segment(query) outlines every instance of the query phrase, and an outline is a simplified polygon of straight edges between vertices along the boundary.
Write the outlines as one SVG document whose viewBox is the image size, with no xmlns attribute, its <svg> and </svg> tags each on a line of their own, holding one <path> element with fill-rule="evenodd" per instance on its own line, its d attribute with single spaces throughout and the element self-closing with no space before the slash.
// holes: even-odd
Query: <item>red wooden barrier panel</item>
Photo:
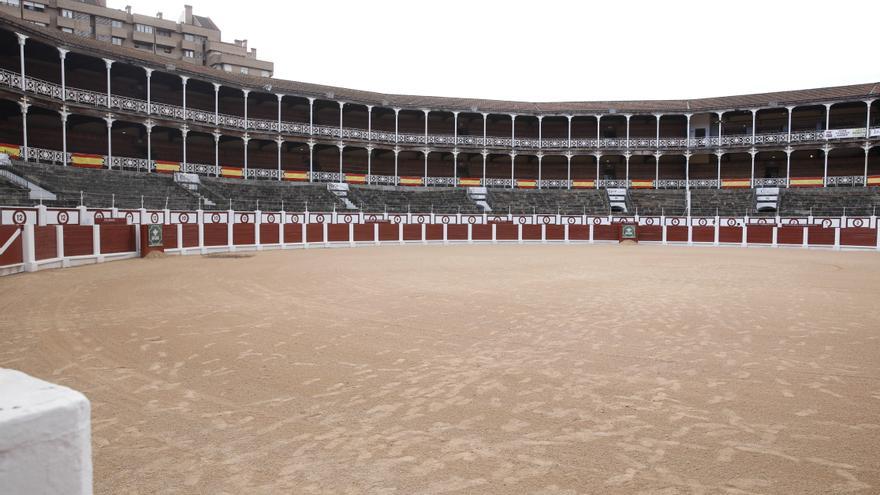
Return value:
<svg viewBox="0 0 880 495">
<path fill-rule="evenodd" d="M 517 225 L 510 223 L 499 223 L 495 224 L 496 232 L 496 240 L 500 240 L 513 241 L 518 240 L 519 236 L 518 229 Z"/>
<path fill-rule="evenodd" d="M 565 227 L 562 225 L 554 225 L 546 225 L 545 236 L 547 240 L 559 241 L 565 239 Z"/>
<path fill-rule="evenodd" d="M 251 223 L 240 223 L 236 224 L 233 224 L 233 245 L 248 245 L 255 244 L 256 241 L 255 236 L 255 224 Z"/>
<path fill-rule="evenodd" d="M 182 246 L 185 248 L 198 247 L 198 224 L 184 224 L 182 227 Z"/>
<path fill-rule="evenodd" d="M 719 228 L 719 242 L 724 243 L 742 243 L 742 227 L 733 227 L 723 226 Z"/>
<path fill-rule="evenodd" d="M 492 240 L 492 226 L 483 224 L 474 224 L 472 227 L 472 240 Z"/>
<path fill-rule="evenodd" d="M 57 255 L 57 230 L 55 225 L 49 226 L 34 226 L 35 253 L 35 259 L 38 260 L 54 259 Z"/>
<path fill-rule="evenodd" d="M 667 242 L 687 242 L 688 238 L 688 230 L 686 226 L 667 226 Z"/>
<path fill-rule="evenodd" d="M 618 240 L 618 225 L 594 225 L 594 240 Z"/>
<path fill-rule="evenodd" d="M 876 229 L 866 228 L 856 228 L 845 228 L 841 230 L 840 239 L 840 244 L 843 246 L 856 246 L 875 247 L 877 244 L 877 233 Z"/>
<path fill-rule="evenodd" d="M 426 224 L 425 236 L 426 240 L 433 241 L 443 241 L 443 225 L 439 224 Z"/>
<path fill-rule="evenodd" d="M 757 244 L 772 244 L 772 237 L 773 227 L 768 225 L 749 225 L 747 231 L 747 242 L 750 244 L 756 243 Z"/>
<path fill-rule="evenodd" d="M 421 241 L 422 237 L 422 226 L 419 224 L 404 224 L 403 227 L 403 237 L 405 241 Z"/>
<path fill-rule="evenodd" d="M 468 239 L 468 226 L 460 224 L 449 224 L 447 227 L 447 240 L 455 240 L 460 241 Z"/>
<path fill-rule="evenodd" d="M 323 224 L 308 224 L 306 228 L 306 242 L 311 243 L 320 243 L 324 242 Z"/>
<path fill-rule="evenodd" d="M 569 225 L 569 240 L 588 241 L 589 239 L 589 226 L 585 225 Z"/>
<path fill-rule="evenodd" d="M 212 223 L 208 224 L 204 224 L 204 242 L 205 246 L 216 246 L 227 245 L 228 241 L 227 234 L 227 224 L 223 223 Z"/>
<path fill-rule="evenodd" d="M 522 236 L 523 240 L 530 240 L 532 241 L 537 240 L 541 240 L 542 232 L 541 225 L 522 225 Z"/>
<path fill-rule="evenodd" d="M 835 228 L 824 228 L 820 226 L 810 226 L 808 234 L 808 245 L 834 245 L 835 237 Z"/>
<path fill-rule="evenodd" d="M 803 237 L 804 227 L 792 226 L 784 226 L 777 229 L 777 244 L 786 245 L 803 245 Z"/>
<path fill-rule="evenodd" d="M 0 266 L 17 264 L 23 262 L 22 245 L 22 238 L 20 233 L 17 238 L 11 243 L 3 254 L 0 254 Z M 19 226 L 0 226 L 0 247 L 6 244 L 7 241 L 20 230 Z"/>
<path fill-rule="evenodd" d="M 284 237 L 285 243 L 303 243 L 302 234 L 302 224 L 298 223 L 289 223 L 284 225 Z"/>
<path fill-rule="evenodd" d="M 379 223 L 379 241 L 399 241 L 399 228 L 397 224 L 385 223 Z"/>
<path fill-rule="evenodd" d="M 277 244 L 279 241 L 279 225 L 274 223 L 264 223 L 260 225 L 260 240 L 261 244 Z"/>
<path fill-rule="evenodd" d="M 700 242 L 707 243 L 714 242 L 715 231 L 714 227 L 702 226 L 693 226 L 692 229 L 692 242 Z"/>
<path fill-rule="evenodd" d="M 638 227 L 638 235 L 639 241 L 662 241 L 662 227 L 657 225 L 645 226 L 647 225 L 642 225 Z"/>
<path fill-rule="evenodd" d="M 162 229 L 163 231 L 163 241 L 165 249 L 173 249 L 177 248 L 177 225 L 163 225 Z"/>
<path fill-rule="evenodd" d="M 63 226 L 64 238 L 64 250 L 65 256 L 77 256 L 90 255 L 94 253 L 93 244 L 93 229 L 91 226 L 69 225 Z"/>
<path fill-rule="evenodd" d="M 329 224 L 327 234 L 329 242 L 349 242 L 349 224 Z"/>
<path fill-rule="evenodd" d="M 132 252 L 136 251 L 135 227 L 127 225 L 103 224 L 100 228 L 100 245 L 102 254 L 107 254 L 128 252 Z"/>
<path fill-rule="evenodd" d="M 370 223 L 366 224 L 354 224 L 354 240 L 357 242 L 374 242 L 374 224 Z"/>
</svg>

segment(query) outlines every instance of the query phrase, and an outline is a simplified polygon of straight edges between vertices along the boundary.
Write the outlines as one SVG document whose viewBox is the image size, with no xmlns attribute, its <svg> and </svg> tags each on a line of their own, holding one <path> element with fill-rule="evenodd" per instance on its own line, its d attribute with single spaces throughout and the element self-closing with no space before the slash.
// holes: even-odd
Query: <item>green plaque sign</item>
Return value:
<svg viewBox="0 0 880 495">
<path fill-rule="evenodd" d="M 148 235 L 148 247 L 160 247 L 164 245 L 163 234 L 163 226 L 160 224 L 150 224 L 147 231 Z"/>
<path fill-rule="evenodd" d="M 622 226 L 622 230 L 621 237 L 623 239 L 637 239 L 636 225 L 627 224 Z"/>
</svg>

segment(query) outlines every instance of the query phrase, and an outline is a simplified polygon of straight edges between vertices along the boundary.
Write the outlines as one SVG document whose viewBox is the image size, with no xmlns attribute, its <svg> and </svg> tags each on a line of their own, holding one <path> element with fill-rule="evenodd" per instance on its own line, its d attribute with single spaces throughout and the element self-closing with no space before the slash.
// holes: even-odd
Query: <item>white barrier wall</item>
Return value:
<svg viewBox="0 0 880 495">
<path fill-rule="evenodd" d="M 37 379 L 18 371 L 0 368 L 0 494 L 53 495 L 92 495 L 92 473 L 90 423 L 90 404 L 84 395 L 74 390 Z"/>
</svg>

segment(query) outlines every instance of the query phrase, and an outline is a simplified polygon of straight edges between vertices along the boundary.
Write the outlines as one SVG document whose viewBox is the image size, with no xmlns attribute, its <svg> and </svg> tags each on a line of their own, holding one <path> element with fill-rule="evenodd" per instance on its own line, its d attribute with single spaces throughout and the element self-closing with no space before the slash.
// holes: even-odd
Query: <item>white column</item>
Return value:
<svg viewBox="0 0 880 495">
<path fill-rule="evenodd" d="M 340 182 L 344 182 L 343 164 L 343 154 L 345 146 L 344 144 L 339 144 L 337 145 L 339 152 L 339 180 Z"/>
<path fill-rule="evenodd" d="M 182 84 L 182 103 L 183 121 L 187 120 L 187 107 L 186 96 L 187 82 L 189 78 L 186 76 L 180 76 Z"/>
<path fill-rule="evenodd" d="M 104 119 L 106 123 L 107 127 L 107 151 L 107 165 L 108 169 L 112 169 L 112 127 L 114 120 L 111 114 L 108 113 Z"/>
<path fill-rule="evenodd" d="M 757 152 L 753 147 L 749 152 L 751 159 L 750 187 L 754 187 L 755 183 L 755 159 Z"/>
<path fill-rule="evenodd" d="M 827 187 L 828 177 L 828 162 L 830 151 L 834 148 L 829 145 L 825 145 L 823 148 L 824 160 L 823 182 L 823 186 Z"/>
<path fill-rule="evenodd" d="M 685 180 L 686 190 L 689 190 L 689 185 L 690 181 L 689 176 L 689 159 L 691 155 L 692 154 L 688 151 L 687 150 L 684 154 L 686 160 L 685 173 Z"/>
<path fill-rule="evenodd" d="M 721 189 L 721 159 L 724 153 L 721 151 L 717 152 L 716 151 L 717 163 L 717 189 Z"/>
<path fill-rule="evenodd" d="M 367 153 L 367 163 L 368 167 L 367 174 L 367 183 L 370 184 L 371 182 L 371 177 L 372 173 L 371 168 L 371 160 L 373 148 L 370 144 L 366 147 Z"/>
<path fill-rule="evenodd" d="M 511 114 L 511 149 L 515 149 L 515 122 L 516 116 L 515 114 Z"/>
<path fill-rule="evenodd" d="M 870 138 L 871 108 L 872 105 L 875 100 L 866 100 L 865 102 L 867 105 L 866 129 L 866 140 Z"/>
<path fill-rule="evenodd" d="M 458 143 L 457 140 L 458 130 L 457 125 L 459 112 L 458 111 L 454 111 L 453 113 L 454 117 L 454 141 L 453 143 L 456 148 Z"/>
<path fill-rule="evenodd" d="M 246 89 L 242 89 L 243 95 L 244 103 L 243 107 L 244 111 L 243 110 L 244 128 L 246 134 L 249 127 L 248 120 L 248 98 L 250 90 Z"/>
<path fill-rule="evenodd" d="M 751 142 L 753 146 L 755 145 L 756 133 L 756 116 L 758 109 L 751 109 L 752 115 L 752 140 Z"/>
<path fill-rule="evenodd" d="M 791 164 L 791 153 L 793 152 L 792 147 L 788 146 L 785 151 L 787 156 L 786 171 L 786 187 L 788 188 L 790 185 L 790 176 L 791 176 L 790 172 Z"/>
<path fill-rule="evenodd" d="M 428 134 L 429 130 L 428 127 L 428 122 L 429 110 L 423 109 L 424 115 L 424 139 L 425 145 L 427 148 L 428 144 Z"/>
<path fill-rule="evenodd" d="M 27 118 L 28 110 L 30 105 L 28 102 L 27 96 L 23 95 L 21 101 L 18 101 L 22 115 L 22 133 L 23 143 L 22 150 L 23 154 L 22 158 L 24 161 L 28 161 L 29 152 L 28 147 Z"/>
<path fill-rule="evenodd" d="M 22 34 L 16 33 L 17 39 L 18 39 L 20 60 L 20 75 L 21 79 L 20 84 L 20 88 L 22 92 L 26 92 L 26 82 L 25 59 L 25 44 L 28 36 Z"/>
<path fill-rule="evenodd" d="M 276 95 L 278 101 L 277 106 L 278 106 L 277 113 L 277 131 L 280 135 L 282 131 L 282 100 L 284 95 L 280 93 Z"/>
<path fill-rule="evenodd" d="M 314 134 L 314 123 L 313 125 L 314 117 L 314 104 L 315 98 L 311 97 L 308 98 L 309 104 L 309 134 L 312 135 Z"/>
<path fill-rule="evenodd" d="M 595 154 L 596 160 L 596 173 L 595 188 L 598 189 L 599 187 L 600 167 L 601 153 L 597 153 Z"/>
<path fill-rule="evenodd" d="M 485 185 L 486 175 L 486 164 L 488 152 L 485 149 L 481 152 L 482 156 L 482 177 L 483 185 Z"/>
<path fill-rule="evenodd" d="M 184 124 L 181 128 L 182 138 L 182 164 L 184 169 L 187 162 L 187 138 L 189 130 L 187 125 Z"/>
<path fill-rule="evenodd" d="M 149 173 L 151 169 L 152 163 L 152 153 L 151 149 L 152 145 L 151 143 L 152 129 L 154 125 L 151 119 L 147 119 L 144 123 L 145 128 L 147 136 L 147 161 L 146 172 Z"/>
<path fill-rule="evenodd" d="M 718 125 L 718 146 L 721 147 L 722 145 L 722 135 L 723 113 L 725 112 L 716 112 L 718 116 L 719 120 Z"/>
<path fill-rule="evenodd" d="M 656 130 L 655 145 L 655 149 L 659 149 L 660 147 L 660 120 L 662 116 L 662 114 L 654 114 L 656 121 Z"/>
<path fill-rule="evenodd" d="M 454 160 L 454 176 L 453 174 L 454 182 L 454 186 L 458 185 L 457 166 L 457 160 L 459 153 L 457 150 L 452 152 Z"/>
<path fill-rule="evenodd" d="M 830 113 L 832 105 L 831 103 L 825 103 L 824 105 L 826 110 L 825 129 L 825 140 L 829 140 L 829 136 L 827 131 L 830 130 Z"/>
<path fill-rule="evenodd" d="M 244 157 L 243 170 L 243 179 L 247 180 L 248 170 L 248 144 L 250 140 L 250 136 L 246 133 L 242 138 L 243 142 L 244 154 L 243 152 Z"/>
<path fill-rule="evenodd" d="M 215 166 L 215 176 L 219 177 L 220 173 L 219 156 L 219 142 L 221 135 L 219 131 L 215 130 L 213 133 L 214 139 L 214 152 L 215 158 L 214 162 Z"/>
<path fill-rule="evenodd" d="M 214 126 L 218 125 L 219 119 L 219 92 L 221 85 L 217 83 L 213 83 L 214 91 Z"/>
<path fill-rule="evenodd" d="M 397 144 L 399 141 L 399 113 L 401 109 L 399 108 L 394 108 L 395 118 L 395 143 Z"/>
<path fill-rule="evenodd" d="M 314 162 L 313 157 L 314 159 L 314 147 L 315 143 L 312 139 L 308 142 L 309 152 L 309 182 L 313 182 L 313 176 L 314 172 L 313 168 Z"/>
<path fill-rule="evenodd" d="M 367 136 L 368 141 L 372 141 L 372 126 L 371 122 L 372 116 L 372 111 L 373 105 L 367 105 L 368 113 L 368 138 Z"/>
<path fill-rule="evenodd" d="M 278 176 L 277 178 L 280 182 L 283 178 L 282 165 L 282 149 L 284 141 L 283 137 L 279 135 L 276 137 L 277 149 L 277 172 Z"/>
<path fill-rule="evenodd" d="M 542 127 L 543 115 L 540 115 L 536 118 L 538 118 L 538 124 L 539 122 L 538 131 L 538 148 L 541 149 L 542 147 Z"/>
<path fill-rule="evenodd" d="M 690 148 L 691 139 L 690 141 L 690 121 L 692 114 L 688 113 L 689 114 L 685 114 L 686 120 L 686 149 Z"/>
<path fill-rule="evenodd" d="M 61 96 L 62 102 L 66 102 L 66 54 L 70 51 L 59 47 L 57 49 L 59 53 L 61 69 Z"/>
<path fill-rule="evenodd" d="M 538 162 L 538 181 L 537 185 L 538 189 L 542 188 L 541 184 L 542 176 L 542 162 L 543 154 L 539 153 L 537 154 Z"/>
<path fill-rule="evenodd" d="M 345 102 L 344 101 L 340 101 L 338 102 L 339 108 L 339 140 L 343 139 L 343 114 Z"/>
<path fill-rule="evenodd" d="M 487 119 L 488 113 L 482 113 L 483 119 L 483 147 L 485 148 L 487 144 L 486 142 L 487 136 Z M 485 179 L 485 175 L 484 173 L 484 177 Z"/>
<path fill-rule="evenodd" d="M 67 119 L 70 114 L 67 110 L 66 105 L 63 105 L 60 114 L 62 125 L 62 162 L 63 166 L 68 166 L 67 153 Z"/>
<path fill-rule="evenodd" d="M 399 184 L 398 162 L 398 155 L 400 151 L 399 148 L 395 147 L 394 152 L 394 177 L 395 185 Z"/>
<path fill-rule="evenodd" d="M 567 119 L 567 139 L 568 143 L 566 147 L 571 148 L 572 144 L 572 123 L 573 115 L 566 115 Z M 569 158 L 569 162 L 570 164 L 570 160 Z"/>
<path fill-rule="evenodd" d="M 107 59 L 103 59 L 105 63 L 106 69 L 106 74 L 107 96 L 107 109 L 111 108 L 111 67 L 115 60 Z"/>
<path fill-rule="evenodd" d="M 868 183 L 868 170 L 869 156 L 870 146 L 867 142 L 863 147 L 865 152 L 864 163 L 864 174 L 863 179 L 864 181 L 863 186 L 867 187 Z"/>
<path fill-rule="evenodd" d="M 423 187 L 427 187 L 428 169 L 428 156 L 430 152 L 429 150 L 425 149 L 424 151 L 423 149 L 424 161 L 424 170 Z"/>
<path fill-rule="evenodd" d="M 598 114 L 595 116 L 597 120 L 597 132 L 596 137 L 597 139 L 596 144 L 596 148 L 598 148 L 602 146 L 600 145 L 601 139 L 601 114 Z"/>
<path fill-rule="evenodd" d="M 629 142 L 630 136 L 630 120 L 632 115 L 630 114 L 625 114 L 626 124 L 626 143 L 625 147 L 628 149 L 630 146 Z"/>
<path fill-rule="evenodd" d="M 788 132 L 787 141 L 789 143 L 791 143 L 792 127 L 792 116 L 793 110 L 796 106 L 787 106 L 788 113 L 787 134 Z"/>
<path fill-rule="evenodd" d="M 655 153 L 655 184 L 655 188 L 659 188 L 659 159 L 661 155 L 660 153 Z"/>
<path fill-rule="evenodd" d="M 516 185 L 515 174 L 515 161 L 516 153 L 511 151 L 510 155 L 511 159 L 511 178 L 512 180 L 511 189 L 514 189 Z"/>
<path fill-rule="evenodd" d="M 629 184 L 629 165 L 631 153 L 628 151 L 624 153 L 625 159 L 625 180 L 628 188 Z"/>
</svg>

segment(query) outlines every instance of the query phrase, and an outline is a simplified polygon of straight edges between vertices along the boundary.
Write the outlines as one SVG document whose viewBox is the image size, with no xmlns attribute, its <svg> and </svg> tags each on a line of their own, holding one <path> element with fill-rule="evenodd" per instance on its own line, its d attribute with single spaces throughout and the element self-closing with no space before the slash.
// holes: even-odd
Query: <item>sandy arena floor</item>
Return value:
<svg viewBox="0 0 880 495">
<path fill-rule="evenodd" d="M 880 253 L 757 249 L 626 246 L 417 246 L 269 252 L 242 259 L 194 257 L 128 261 L 0 278 L 0 364 L 83 391 L 92 401 L 96 494 L 203 493 L 207 494 L 636 493 L 880 493 Z"/>
</svg>

